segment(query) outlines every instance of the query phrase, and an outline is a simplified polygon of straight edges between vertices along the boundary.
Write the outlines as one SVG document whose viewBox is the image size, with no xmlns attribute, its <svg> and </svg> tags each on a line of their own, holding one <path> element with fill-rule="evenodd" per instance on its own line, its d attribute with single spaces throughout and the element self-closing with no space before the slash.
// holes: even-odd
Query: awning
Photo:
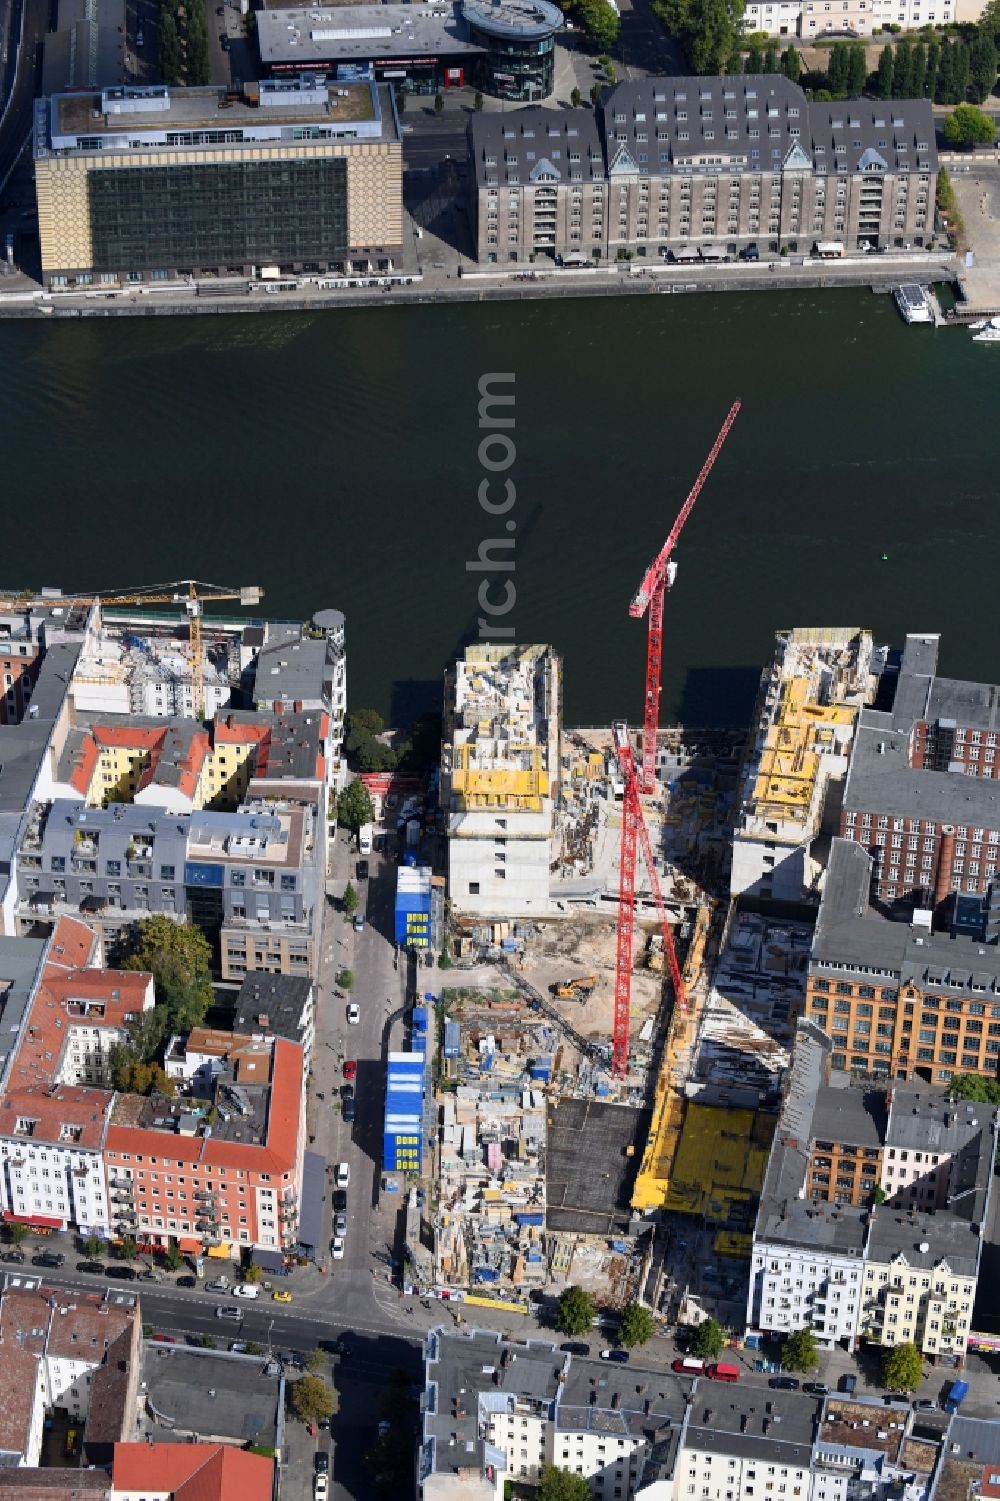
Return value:
<svg viewBox="0 0 1000 1501">
<path fill-rule="evenodd" d="M 300 1244 L 308 1250 L 314 1250 L 323 1242 L 323 1220 L 326 1192 L 325 1160 L 320 1154 L 308 1151 L 304 1153 L 299 1231 Z"/>
<path fill-rule="evenodd" d="M 178 1242 L 178 1249 L 183 1254 L 200 1256 L 202 1253 L 202 1243 L 200 1239 L 189 1237 L 181 1237 Z"/>
<path fill-rule="evenodd" d="M 23 1216 L 6 1209 L 1 1214 L 4 1222 L 14 1224 L 21 1224 L 43 1228 L 62 1229 L 65 1221 L 60 1217 L 52 1217 L 39 1215 L 33 1216 Z"/>
<path fill-rule="evenodd" d="M 232 1259 L 231 1246 L 229 1242 L 221 1242 L 218 1244 L 210 1247 L 207 1252 L 208 1257 L 218 1259 Z"/>
<path fill-rule="evenodd" d="M 283 1255 L 278 1251 L 256 1247 L 253 1252 L 252 1259 L 263 1271 L 279 1274 L 285 1272 L 285 1264 Z"/>
</svg>

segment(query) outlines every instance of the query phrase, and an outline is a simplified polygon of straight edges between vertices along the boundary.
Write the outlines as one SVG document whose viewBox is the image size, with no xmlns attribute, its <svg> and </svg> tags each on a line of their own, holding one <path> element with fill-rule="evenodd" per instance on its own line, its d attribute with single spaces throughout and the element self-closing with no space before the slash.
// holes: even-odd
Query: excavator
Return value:
<svg viewBox="0 0 1000 1501">
<path fill-rule="evenodd" d="M 584 1002 L 589 998 L 597 984 L 597 977 L 593 976 L 572 978 L 561 982 L 557 982 L 550 986 L 550 992 L 556 999 L 575 999 Z"/>
</svg>

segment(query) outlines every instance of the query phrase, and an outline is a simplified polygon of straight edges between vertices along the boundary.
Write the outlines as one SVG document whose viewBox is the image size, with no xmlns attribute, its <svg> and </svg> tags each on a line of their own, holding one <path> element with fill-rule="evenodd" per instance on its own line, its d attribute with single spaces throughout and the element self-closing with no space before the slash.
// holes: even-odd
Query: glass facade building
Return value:
<svg viewBox="0 0 1000 1501">
<path fill-rule="evenodd" d="M 480 61 L 480 88 L 494 96 L 519 101 L 540 101 L 552 94 L 554 77 L 554 36 L 563 24 L 562 11 L 548 0 L 463 0 L 463 15 L 469 29 L 470 41 L 483 48 L 485 55 Z"/>
</svg>

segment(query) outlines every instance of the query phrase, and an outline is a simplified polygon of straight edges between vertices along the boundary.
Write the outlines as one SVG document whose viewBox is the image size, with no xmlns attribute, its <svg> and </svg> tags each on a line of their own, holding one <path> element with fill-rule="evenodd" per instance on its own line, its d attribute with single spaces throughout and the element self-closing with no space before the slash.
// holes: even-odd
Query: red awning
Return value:
<svg viewBox="0 0 1000 1501">
<path fill-rule="evenodd" d="M 39 1215 L 33 1216 L 22 1216 L 6 1209 L 2 1211 L 3 1221 L 7 1223 L 17 1223 L 44 1228 L 62 1229 L 65 1221 L 60 1217 L 51 1217 Z"/>
<path fill-rule="evenodd" d="M 199 1239 L 188 1237 L 181 1237 L 178 1242 L 178 1249 L 182 1254 L 199 1255 L 202 1253 L 202 1243 Z"/>
</svg>

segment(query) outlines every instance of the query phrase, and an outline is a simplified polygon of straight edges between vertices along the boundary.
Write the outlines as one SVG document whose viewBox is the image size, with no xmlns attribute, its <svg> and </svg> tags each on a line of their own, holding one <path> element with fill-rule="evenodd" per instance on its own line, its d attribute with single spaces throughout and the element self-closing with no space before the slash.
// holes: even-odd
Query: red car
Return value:
<svg viewBox="0 0 1000 1501">
<path fill-rule="evenodd" d="M 357 1071 L 357 1063 L 353 1060 L 345 1060 L 343 1067 L 343 1075 L 344 1079 L 350 1081 L 356 1079 Z"/>
<path fill-rule="evenodd" d="M 174 1336 L 167 1334 L 158 1332 L 153 1334 L 152 1338 L 154 1342 L 173 1344 L 177 1342 L 176 1338 Z"/>
</svg>

